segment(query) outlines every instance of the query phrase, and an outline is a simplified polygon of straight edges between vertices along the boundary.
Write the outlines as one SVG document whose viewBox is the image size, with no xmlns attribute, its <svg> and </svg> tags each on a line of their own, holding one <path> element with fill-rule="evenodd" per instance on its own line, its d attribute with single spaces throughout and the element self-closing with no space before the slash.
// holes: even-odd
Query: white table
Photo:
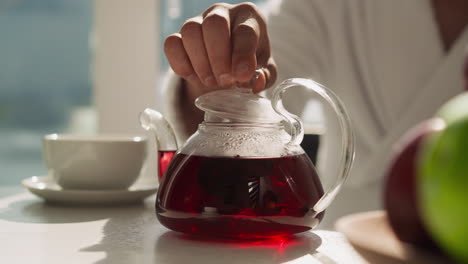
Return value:
<svg viewBox="0 0 468 264">
<path fill-rule="evenodd" d="M 159 224 L 154 213 L 154 196 L 146 200 L 144 204 L 121 207 L 69 207 L 48 205 L 38 198 L 18 188 L 13 190 L 0 187 L 0 263 L 115 263 L 155 263 L 168 264 L 189 263 L 194 264 L 227 263 L 305 263 L 312 264 L 316 263 L 331 264 L 339 263 L 354 264 L 367 263 L 358 255 L 341 234 L 333 231 L 320 230 L 305 233 L 293 241 L 261 242 L 230 242 L 198 240 L 170 231 Z"/>
</svg>

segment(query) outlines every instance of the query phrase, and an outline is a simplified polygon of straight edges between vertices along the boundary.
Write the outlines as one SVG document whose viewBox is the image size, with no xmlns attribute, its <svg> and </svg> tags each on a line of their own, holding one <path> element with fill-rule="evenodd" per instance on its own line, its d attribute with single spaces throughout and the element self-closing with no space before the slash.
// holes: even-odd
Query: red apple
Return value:
<svg viewBox="0 0 468 264">
<path fill-rule="evenodd" d="M 417 181 L 417 173 L 418 153 L 422 145 L 422 141 L 429 135 L 441 129 L 443 121 L 439 119 L 432 119 L 423 122 L 408 131 L 398 143 L 398 147 L 393 154 L 393 159 L 387 171 L 384 195 L 384 207 L 386 208 L 390 224 L 397 237 L 402 241 L 421 246 L 432 246 L 433 243 L 427 231 L 421 218 L 420 208 L 418 208 Z"/>
<path fill-rule="evenodd" d="M 428 230 L 433 238 L 443 250 L 457 261 L 456 263 L 468 263 L 468 189 L 468 92 L 464 92 L 451 99 L 436 114 L 445 121 L 446 127 L 426 140 L 420 156 L 418 179 L 419 187 L 419 205 Z"/>
</svg>

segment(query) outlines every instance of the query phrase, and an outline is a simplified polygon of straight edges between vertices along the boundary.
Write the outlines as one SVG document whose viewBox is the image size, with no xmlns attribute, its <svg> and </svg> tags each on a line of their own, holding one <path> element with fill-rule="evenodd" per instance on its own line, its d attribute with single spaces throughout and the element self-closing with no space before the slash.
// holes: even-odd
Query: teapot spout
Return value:
<svg viewBox="0 0 468 264">
<path fill-rule="evenodd" d="M 142 113 L 141 111 L 139 118 L 140 124 L 145 130 L 150 131 L 155 135 L 157 147 L 159 151 L 176 151 L 178 148 L 176 139 L 174 131 L 168 121 L 164 118 L 162 114 L 154 109 L 146 108 Z"/>
</svg>

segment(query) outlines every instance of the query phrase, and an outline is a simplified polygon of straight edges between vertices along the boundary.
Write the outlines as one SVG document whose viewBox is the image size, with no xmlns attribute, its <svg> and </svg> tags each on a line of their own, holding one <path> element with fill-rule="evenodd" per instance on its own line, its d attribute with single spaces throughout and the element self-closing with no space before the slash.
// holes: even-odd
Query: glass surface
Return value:
<svg viewBox="0 0 468 264">
<path fill-rule="evenodd" d="M 339 98 L 333 91 L 310 79 L 296 78 L 292 78 L 284 81 L 274 88 L 272 98 L 272 105 L 276 112 L 284 117 L 289 128 L 289 132 L 291 136 L 290 144 L 294 145 L 302 142 L 304 135 L 304 127 L 300 119 L 286 110 L 282 103 L 282 97 L 285 91 L 292 87 L 302 87 L 322 97 L 327 104 L 333 109 L 335 114 L 338 118 L 341 134 L 342 143 L 341 150 L 342 156 L 338 164 L 341 164 L 338 176 L 335 183 L 333 185 L 318 202 L 314 205 L 313 209 L 317 212 L 321 212 L 327 208 L 340 190 L 346 179 L 352 166 L 354 159 L 354 133 L 351 126 L 351 122 L 345 107 Z"/>
<path fill-rule="evenodd" d="M 243 116 L 237 113 L 248 113 L 253 109 L 260 109 L 252 101 L 250 107 L 238 103 L 236 108 L 221 108 L 216 101 L 231 101 L 240 98 L 247 102 L 253 96 L 236 89 L 224 90 L 206 94 L 198 98 L 196 106 L 205 112 L 205 120 L 177 153 L 168 167 L 160 186 L 156 202 L 157 216 L 161 224 L 175 231 L 197 235 L 241 239 L 262 239 L 290 235 L 307 231 L 317 226 L 321 220 L 324 212 L 342 185 L 350 169 L 354 152 L 353 136 L 346 111 L 336 95 L 312 80 L 296 78 L 286 80 L 273 89 L 272 101 L 265 105 L 284 118 L 283 125 L 288 129 L 288 136 L 282 126 L 266 123 L 238 123 L 258 120 L 248 115 L 244 122 Z M 306 88 L 322 96 L 333 108 L 340 122 L 343 141 L 342 152 L 346 159 L 336 162 L 343 167 L 335 185 L 328 192 L 324 191 L 313 164 L 307 155 L 299 147 L 304 135 L 304 127 L 298 117 L 288 112 L 281 103 L 283 94 L 286 89 L 299 86 Z M 205 122 L 212 119 L 211 115 L 218 116 L 222 122 Z M 270 150 L 269 145 L 277 146 Z"/>
<path fill-rule="evenodd" d="M 11 185 L 18 185 L 22 179 L 35 175 L 45 175 L 47 171 L 42 159 L 42 143 L 41 139 L 44 134 L 56 132 L 88 132 L 94 129 L 94 114 L 91 105 L 91 94 L 89 36 L 92 23 L 92 0 L 43 0 L 39 1 L 9 0 L 0 2 L 0 64 L 0 186 Z"/>
<path fill-rule="evenodd" d="M 309 230 L 317 226 L 323 217 L 324 212 L 316 213 L 310 207 L 316 204 L 324 193 L 314 166 L 306 154 L 270 158 L 216 157 L 189 155 L 178 153 L 169 166 L 159 189 L 156 205 L 157 216 L 161 224 L 174 231 L 205 236 L 241 239 L 263 239 L 281 236 L 287 236 Z"/>
</svg>

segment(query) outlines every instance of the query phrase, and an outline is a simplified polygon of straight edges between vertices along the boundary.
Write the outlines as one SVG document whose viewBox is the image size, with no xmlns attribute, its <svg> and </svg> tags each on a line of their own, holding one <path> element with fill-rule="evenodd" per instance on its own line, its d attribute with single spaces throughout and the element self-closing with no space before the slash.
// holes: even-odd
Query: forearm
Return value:
<svg viewBox="0 0 468 264">
<path fill-rule="evenodd" d="M 163 113 L 173 128 L 179 144 L 183 144 L 190 135 L 196 130 L 197 126 L 201 121 L 203 117 L 202 112 L 195 107 L 194 104 L 197 94 L 189 94 L 190 89 L 186 85 L 184 80 L 176 75 L 170 69 L 164 77 L 162 84 L 163 89 L 162 94 L 164 98 Z"/>
<path fill-rule="evenodd" d="M 196 131 L 198 124 L 203 121 L 203 112 L 196 107 L 194 103 L 196 99 L 204 93 L 202 87 L 196 87 L 182 79 L 180 83 L 180 86 L 178 90 L 180 93 L 179 97 L 181 101 L 180 103 L 181 109 L 181 113 L 182 121 L 184 125 L 184 131 L 187 135 L 191 135 Z"/>
</svg>

